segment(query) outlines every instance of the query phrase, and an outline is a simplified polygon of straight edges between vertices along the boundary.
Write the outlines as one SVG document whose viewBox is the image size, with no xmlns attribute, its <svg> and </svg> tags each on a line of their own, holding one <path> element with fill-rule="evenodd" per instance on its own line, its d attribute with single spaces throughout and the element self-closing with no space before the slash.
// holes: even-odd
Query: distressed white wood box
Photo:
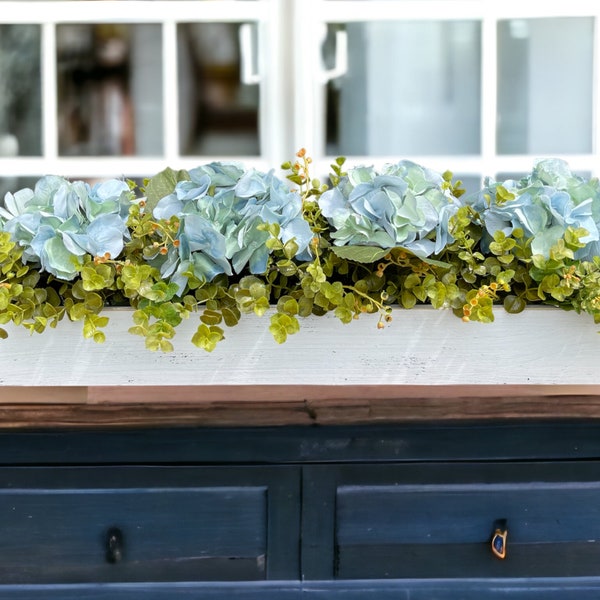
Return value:
<svg viewBox="0 0 600 600">
<path fill-rule="evenodd" d="M 365 315 L 345 326 L 331 315 L 301 319 L 301 330 L 279 346 L 268 331 L 269 318 L 244 315 L 237 326 L 226 329 L 226 337 L 211 354 L 197 348 L 189 342 L 199 322 L 194 315 L 177 329 L 174 352 L 166 354 L 146 351 L 143 338 L 127 333 L 131 324 L 131 310 L 117 309 L 107 311 L 111 321 L 106 329 L 107 341 L 102 345 L 83 338 L 80 324 L 63 320 L 56 329 L 32 335 L 22 328 L 10 328 L 8 339 L 0 341 L 0 386 L 137 385 L 151 386 L 172 385 L 198 386 L 219 385 L 416 385 L 420 386 L 483 385 L 577 385 L 600 386 L 600 329 L 589 316 L 545 307 L 529 308 L 521 314 L 510 315 L 497 308 L 494 323 L 463 322 L 451 313 L 425 307 L 408 310 L 394 309 L 392 322 L 383 329 L 377 329 L 377 315 Z"/>
</svg>

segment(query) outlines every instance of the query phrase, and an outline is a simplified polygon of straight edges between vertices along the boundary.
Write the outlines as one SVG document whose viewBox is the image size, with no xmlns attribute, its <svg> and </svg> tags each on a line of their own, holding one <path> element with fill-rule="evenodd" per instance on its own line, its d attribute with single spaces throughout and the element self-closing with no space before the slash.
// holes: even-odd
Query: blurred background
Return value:
<svg viewBox="0 0 600 600">
<path fill-rule="evenodd" d="M 539 3 L 505 0 L 0 0 L 0 195 L 34 183 L 44 173 L 91 180 L 118 176 L 142 180 L 166 167 L 189 168 L 213 160 L 237 160 L 267 170 L 292 157 L 303 146 L 315 161 L 315 174 L 324 175 L 335 155 L 348 155 L 350 164 L 376 164 L 409 158 L 438 170 L 450 169 L 474 190 L 485 176 L 516 176 L 529 170 L 537 157 L 554 156 L 566 157 L 573 169 L 587 175 L 598 174 L 600 135 L 598 112 L 598 26 L 600 3 L 581 1 Z"/>
</svg>

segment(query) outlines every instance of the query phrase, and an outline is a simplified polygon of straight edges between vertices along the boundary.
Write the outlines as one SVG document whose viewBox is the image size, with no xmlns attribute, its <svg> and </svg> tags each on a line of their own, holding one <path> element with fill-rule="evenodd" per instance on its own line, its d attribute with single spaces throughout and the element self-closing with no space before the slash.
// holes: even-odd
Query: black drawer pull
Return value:
<svg viewBox="0 0 600 600">
<path fill-rule="evenodd" d="M 491 548 L 493 553 L 497 558 L 502 559 L 506 558 L 507 546 L 507 538 L 508 532 L 506 519 L 500 519 L 494 522 L 494 530 L 491 542 Z"/>
<path fill-rule="evenodd" d="M 108 530 L 106 537 L 106 560 L 111 564 L 117 563 L 122 559 L 123 553 L 123 534 L 119 528 L 113 527 Z"/>
</svg>

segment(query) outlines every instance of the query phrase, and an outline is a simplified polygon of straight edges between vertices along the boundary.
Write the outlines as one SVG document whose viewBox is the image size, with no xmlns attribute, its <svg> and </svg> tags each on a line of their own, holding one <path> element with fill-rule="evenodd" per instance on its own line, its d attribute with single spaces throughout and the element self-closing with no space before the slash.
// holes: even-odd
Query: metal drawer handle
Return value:
<svg viewBox="0 0 600 600">
<path fill-rule="evenodd" d="M 123 554 L 123 536 L 122 531 L 118 528 L 114 527 L 107 530 L 106 541 L 106 560 L 110 563 L 114 564 L 119 562 L 122 558 Z"/>
<path fill-rule="evenodd" d="M 507 538 L 508 532 L 506 519 L 499 519 L 494 522 L 494 530 L 491 542 L 491 548 L 493 553 L 497 558 L 502 559 L 506 558 L 507 546 Z"/>
</svg>

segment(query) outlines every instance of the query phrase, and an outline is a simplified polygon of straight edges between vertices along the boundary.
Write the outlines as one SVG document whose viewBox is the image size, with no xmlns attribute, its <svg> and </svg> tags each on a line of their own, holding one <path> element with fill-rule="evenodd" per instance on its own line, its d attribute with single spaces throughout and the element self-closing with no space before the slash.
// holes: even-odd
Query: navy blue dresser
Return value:
<svg viewBox="0 0 600 600">
<path fill-rule="evenodd" d="M 492 599 L 597 600 L 600 596 L 600 424 L 562 421 L 415 425 L 222 428 L 173 428 L 3 431 L 0 437 L 0 599 L 146 600 L 197 599 L 343 599 L 470 600 Z"/>
</svg>

